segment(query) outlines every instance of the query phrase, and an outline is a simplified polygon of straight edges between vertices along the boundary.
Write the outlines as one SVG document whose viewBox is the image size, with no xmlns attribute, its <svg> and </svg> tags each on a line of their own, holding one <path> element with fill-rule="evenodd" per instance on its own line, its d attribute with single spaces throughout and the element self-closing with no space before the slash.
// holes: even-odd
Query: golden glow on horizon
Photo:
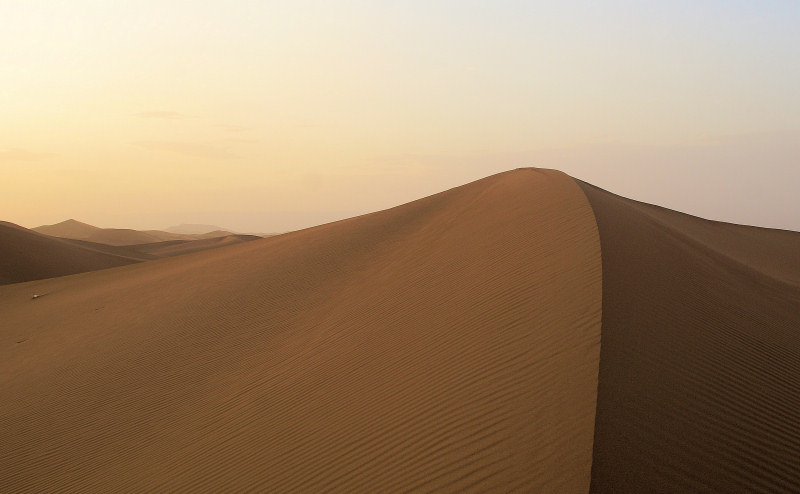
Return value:
<svg viewBox="0 0 800 494">
<path fill-rule="evenodd" d="M 790 5 L 759 12 L 710 4 L 682 11 L 666 2 L 636 7 L 612 1 L 601 8 L 588 1 L 560 7 L 550 2 L 500 2 L 479 6 L 448 2 L 408 2 L 391 7 L 383 2 L 187 2 L 14 1 L 0 4 L 2 116 L 0 120 L 1 218 L 31 227 L 72 217 L 104 226 L 161 227 L 180 222 L 220 222 L 237 230 L 285 230 L 388 206 L 511 167 L 533 165 L 581 167 L 569 162 L 570 150 L 601 143 L 629 146 L 703 146 L 704 136 L 800 131 L 797 8 Z M 559 159 L 536 161 L 554 148 L 566 149 Z"/>
</svg>

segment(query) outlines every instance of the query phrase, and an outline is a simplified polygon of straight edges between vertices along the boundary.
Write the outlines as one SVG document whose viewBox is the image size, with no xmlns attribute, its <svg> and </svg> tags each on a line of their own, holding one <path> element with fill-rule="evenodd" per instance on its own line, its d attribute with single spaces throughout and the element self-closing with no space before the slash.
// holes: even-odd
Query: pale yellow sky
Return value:
<svg viewBox="0 0 800 494">
<path fill-rule="evenodd" d="M 211 223 L 242 231 L 284 231 L 391 206 L 506 169 L 524 166 L 552 166 L 621 194 L 720 219 L 799 229 L 797 187 L 800 183 L 800 33 L 800 8 L 796 2 L 569 1 L 428 2 L 18 1 L 0 2 L 0 218 L 30 227 L 71 217 L 101 226 L 159 228 L 179 223 Z"/>
</svg>

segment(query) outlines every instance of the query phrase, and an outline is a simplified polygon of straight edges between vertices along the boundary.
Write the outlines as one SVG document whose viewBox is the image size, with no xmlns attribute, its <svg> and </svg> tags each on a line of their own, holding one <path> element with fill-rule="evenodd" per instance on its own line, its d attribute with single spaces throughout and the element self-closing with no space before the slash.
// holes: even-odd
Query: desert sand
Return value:
<svg viewBox="0 0 800 494">
<path fill-rule="evenodd" d="M 192 242 L 173 241 L 129 247 L 141 254 L 166 258 L 103 270 L 0 287 L 0 492 L 84 491 L 463 492 L 800 492 L 800 233 L 720 223 L 629 200 L 551 170 L 522 169 L 500 174 L 392 209 L 257 241 L 213 240 L 223 247 L 170 258 L 169 253 L 190 250 Z"/>
<path fill-rule="evenodd" d="M 150 255 L 160 257 L 171 257 L 235 244 L 259 239 L 260 237 L 252 235 L 228 235 L 226 236 L 216 236 L 194 240 L 181 240 L 158 242 L 133 246 L 138 251 L 145 255 Z"/>
<path fill-rule="evenodd" d="M 590 205 L 575 181 L 557 171 L 521 170 L 492 177 L 389 210 L 276 237 L 109 270 L 0 287 L 0 431 L 0 491 L 206 491 L 235 490 L 375 492 L 405 490 L 541 490 L 584 493 L 589 487 L 600 338 L 601 302 L 600 243 Z"/>
</svg>

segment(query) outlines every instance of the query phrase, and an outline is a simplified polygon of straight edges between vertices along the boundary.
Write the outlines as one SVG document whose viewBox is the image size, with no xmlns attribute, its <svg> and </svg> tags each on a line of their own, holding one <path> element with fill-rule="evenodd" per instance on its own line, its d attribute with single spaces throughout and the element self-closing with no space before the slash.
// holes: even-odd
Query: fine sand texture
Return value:
<svg viewBox="0 0 800 494">
<path fill-rule="evenodd" d="M 616 196 L 601 189 L 582 183 L 596 216 L 601 240 L 603 281 L 602 341 L 591 488 L 593 492 L 800 492 L 800 233 L 726 224 L 709 221 Z"/>
<path fill-rule="evenodd" d="M 600 348 L 601 282 L 600 242 L 592 210 L 578 184 L 561 172 L 526 169 L 500 174 L 392 209 L 297 232 L 188 255 L 65 277 L 0 287 L 0 492 L 72 491 L 76 492 L 221 491 L 302 492 L 476 491 L 583 492 L 589 490 Z"/>
<path fill-rule="evenodd" d="M 257 240 L 262 237 L 251 235 L 228 235 L 228 236 L 204 238 L 198 240 L 186 241 L 182 240 L 161 242 L 131 246 L 144 255 L 152 255 L 160 258 L 181 255 L 250 241 Z"/>
<path fill-rule="evenodd" d="M 0 285 L 54 277 L 120 266 L 138 262 L 142 259 L 94 249 L 89 245 L 76 245 L 70 242 L 40 234 L 9 222 L 0 222 Z"/>
</svg>

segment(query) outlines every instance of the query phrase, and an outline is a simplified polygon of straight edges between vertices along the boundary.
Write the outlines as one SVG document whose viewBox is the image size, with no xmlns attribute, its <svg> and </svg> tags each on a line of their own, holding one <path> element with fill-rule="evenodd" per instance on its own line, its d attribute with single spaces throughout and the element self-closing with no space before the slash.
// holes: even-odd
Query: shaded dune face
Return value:
<svg viewBox="0 0 800 494">
<path fill-rule="evenodd" d="M 595 492 L 800 492 L 800 239 L 799 233 L 717 223 L 625 199 L 587 184 L 580 183 L 595 212 L 602 246 L 603 294 L 602 341 L 591 488 Z"/>
<path fill-rule="evenodd" d="M 527 169 L 501 174 L 396 208 L 290 234 L 154 262 L 0 288 L 0 472 L 0 491 L 207 491 L 236 490 L 378 492 L 403 490 L 585 492 L 589 489 L 600 342 L 601 294 L 600 243 L 591 207 L 576 182 L 560 172 Z M 45 294 L 31 301 L 32 291 Z"/>
</svg>

